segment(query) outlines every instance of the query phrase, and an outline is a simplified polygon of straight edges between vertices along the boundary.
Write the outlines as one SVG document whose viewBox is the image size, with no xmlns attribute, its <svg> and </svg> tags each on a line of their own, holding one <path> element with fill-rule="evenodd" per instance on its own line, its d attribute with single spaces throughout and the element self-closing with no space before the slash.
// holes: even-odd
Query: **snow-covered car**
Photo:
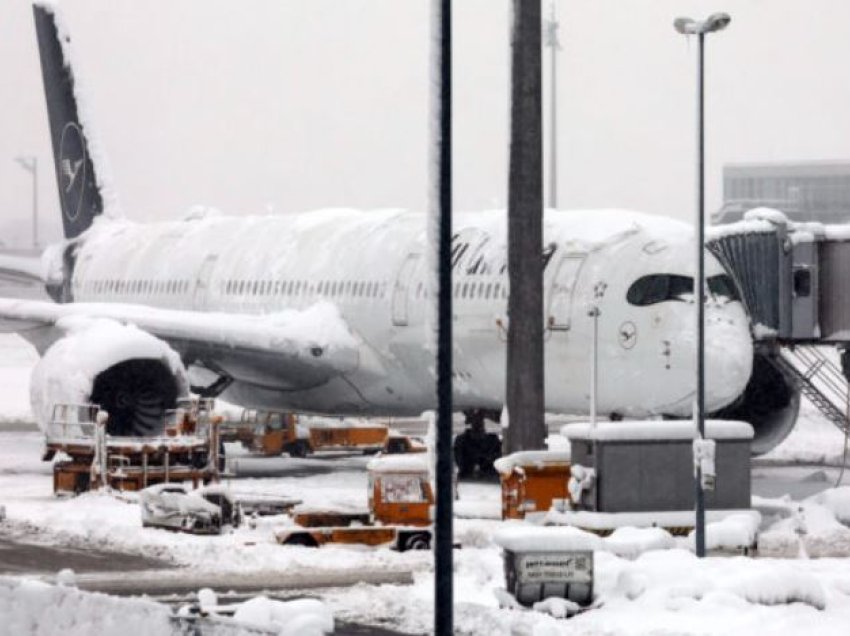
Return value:
<svg viewBox="0 0 850 636">
<path fill-rule="evenodd" d="M 152 486 L 141 491 L 140 496 L 142 523 L 143 527 L 155 527 L 198 534 L 219 534 L 224 524 L 237 525 L 241 517 L 238 506 L 226 490 L 217 488 L 191 493 L 179 484 L 166 483 Z"/>
</svg>

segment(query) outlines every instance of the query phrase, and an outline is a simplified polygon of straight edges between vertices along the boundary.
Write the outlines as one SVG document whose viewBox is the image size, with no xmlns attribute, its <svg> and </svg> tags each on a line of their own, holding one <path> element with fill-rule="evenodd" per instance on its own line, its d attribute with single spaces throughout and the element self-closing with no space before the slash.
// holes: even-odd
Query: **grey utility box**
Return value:
<svg viewBox="0 0 850 636">
<path fill-rule="evenodd" d="M 577 510 L 611 513 L 692 510 L 695 505 L 693 442 L 695 429 L 692 421 L 627 421 L 599 423 L 595 428 L 588 424 L 570 424 L 562 428 L 561 433 L 570 440 L 573 476 L 584 476 L 585 482 L 573 498 L 573 506 Z M 714 490 L 705 492 L 706 508 L 719 510 L 748 509 L 751 505 L 750 445 L 753 435 L 752 426 L 743 422 L 708 420 L 706 424 L 706 438 L 715 440 L 715 469 L 716 478 Z"/>
<path fill-rule="evenodd" d="M 503 553 L 506 588 L 520 604 L 528 606 L 551 597 L 567 599 L 581 606 L 588 606 L 593 601 L 594 575 L 594 551 L 600 548 L 600 538 L 577 528 L 565 527 L 542 527 L 519 523 L 504 528 L 495 534 L 494 541 L 503 548 Z"/>
</svg>

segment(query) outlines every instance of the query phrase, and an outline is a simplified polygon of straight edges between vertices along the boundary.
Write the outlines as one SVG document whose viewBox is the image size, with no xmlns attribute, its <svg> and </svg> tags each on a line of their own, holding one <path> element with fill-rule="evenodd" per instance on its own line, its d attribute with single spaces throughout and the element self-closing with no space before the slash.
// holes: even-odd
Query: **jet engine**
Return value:
<svg viewBox="0 0 850 636">
<path fill-rule="evenodd" d="M 750 423 L 754 430 L 754 438 L 751 446 L 753 454 L 764 454 L 783 441 L 795 426 L 800 406 L 800 393 L 789 379 L 772 360 L 773 354 L 768 350 L 757 350 L 754 355 L 752 374 L 743 394 L 732 404 L 712 414 L 712 418 L 719 419 L 742 420 Z"/>
<path fill-rule="evenodd" d="M 31 403 L 40 427 L 44 430 L 51 418 L 55 404 L 97 404 L 111 415 L 106 430 L 110 435 L 147 436 L 161 433 L 165 411 L 176 407 L 178 399 L 188 396 L 189 382 L 187 373 L 177 353 L 165 342 L 133 326 L 124 325 L 111 320 L 72 317 L 61 319 L 57 325 L 65 334 L 48 348 L 33 371 L 31 379 Z"/>
</svg>

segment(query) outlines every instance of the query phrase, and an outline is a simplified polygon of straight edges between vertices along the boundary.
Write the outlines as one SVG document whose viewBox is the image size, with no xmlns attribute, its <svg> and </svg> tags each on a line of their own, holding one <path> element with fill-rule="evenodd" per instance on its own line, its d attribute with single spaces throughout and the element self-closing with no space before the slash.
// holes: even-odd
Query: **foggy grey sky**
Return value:
<svg viewBox="0 0 850 636">
<path fill-rule="evenodd" d="M 137 220 L 178 218 L 194 204 L 212 205 L 226 213 L 295 212 L 330 206 L 427 208 L 428 112 L 430 1 L 421 0 L 63 0 L 63 7 L 126 216 Z M 707 115 L 708 211 L 721 201 L 721 164 L 728 162 L 850 159 L 850 1 L 837 0 L 557 0 L 562 48 L 559 59 L 560 207 L 627 207 L 690 220 L 694 205 L 695 45 L 673 31 L 672 20 L 682 14 L 700 18 L 719 10 L 729 11 L 733 20 L 727 31 L 709 37 L 707 48 Z M 504 206 L 507 192 L 509 0 L 454 0 L 455 203 L 458 210 Z M 25 0 L 1 0 L 0 5 L 0 239 L 10 244 L 29 240 L 30 176 L 13 162 L 15 154 L 35 154 L 40 158 L 42 234 L 55 240 L 59 234 L 59 214 L 30 3 Z"/>
</svg>

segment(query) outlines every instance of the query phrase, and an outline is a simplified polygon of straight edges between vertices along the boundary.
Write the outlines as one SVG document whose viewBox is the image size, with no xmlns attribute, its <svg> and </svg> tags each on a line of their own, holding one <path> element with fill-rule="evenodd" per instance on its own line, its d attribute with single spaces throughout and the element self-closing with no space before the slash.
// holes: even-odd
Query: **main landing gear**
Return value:
<svg viewBox="0 0 850 636">
<path fill-rule="evenodd" d="M 455 462 L 458 468 L 458 479 L 465 479 L 477 477 L 492 479 L 497 476 L 493 463 L 501 454 L 501 442 L 498 434 L 485 432 L 485 418 L 497 422 L 499 421 L 499 412 L 483 409 L 464 410 L 466 430 L 455 438 L 453 450 Z"/>
</svg>

